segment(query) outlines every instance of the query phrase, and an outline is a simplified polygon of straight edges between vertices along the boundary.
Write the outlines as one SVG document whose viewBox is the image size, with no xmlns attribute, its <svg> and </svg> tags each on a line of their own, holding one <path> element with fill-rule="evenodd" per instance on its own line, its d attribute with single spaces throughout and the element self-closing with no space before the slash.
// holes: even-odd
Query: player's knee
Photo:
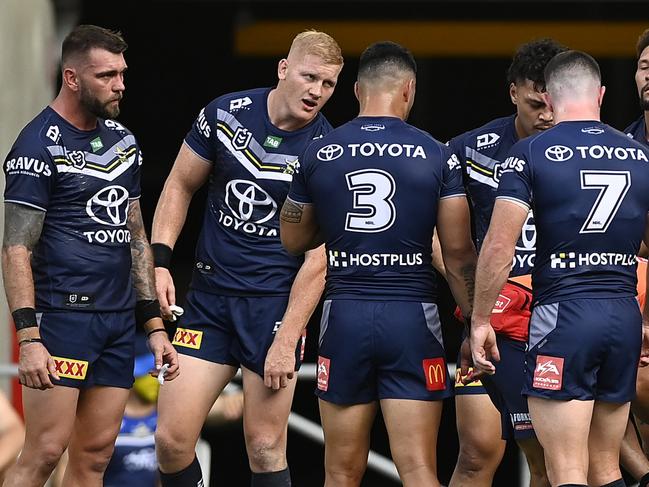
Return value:
<svg viewBox="0 0 649 487">
<path fill-rule="evenodd" d="M 96 473 L 103 473 L 108 465 L 114 450 L 114 438 L 110 437 L 104 438 L 100 437 L 96 437 L 70 450 L 70 465 L 80 465 L 85 471 Z"/>
<path fill-rule="evenodd" d="M 38 447 L 33 459 L 30 456 L 30 464 L 43 471 L 50 472 L 54 470 L 65 450 L 65 446 L 54 442 L 47 442 Z"/>
<path fill-rule="evenodd" d="M 428 455 L 425 449 L 413 448 L 406 448 L 393 455 L 394 462 L 402 476 L 411 472 L 422 469 L 431 470 L 429 469 L 434 469 L 434 464 L 435 452 L 433 452 Z"/>
<path fill-rule="evenodd" d="M 276 471 L 278 464 L 285 462 L 285 449 L 283 436 L 270 435 L 266 434 L 252 433 L 254 434 L 246 434 L 246 445 L 250 463 L 254 470 L 263 472 L 268 471 Z"/>
<path fill-rule="evenodd" d="M 330 462 L 324 466 L 327 479 L 334 485 L 346 486 L 347 485 L 359 485 L 362 479 L 366 469 L 366 465 L 363 463 L 342 462 L 334 463 Z"/>
<path fill-rule="evenodd" d="M 192 440 L 189 436 L 173 429 L 165 428 L 159 425 L 155 433 L 155 447 L 158 460 L 163 467 L 170 463 L 176 463 L 180 458 L 187 457 L 190 462 L 194 455 L 194 447 L 196 440 Z"/>
<path fill-rule="evenodd" d="M 475 442 L 477 443 L 461 444 L 457 464 L 457 469 L 467 474 L 473 474 L 478 475 L 488 469 L 495 469 L 500 461 L 502 454 L 501 448 L 494 448 L 493 443 L 488 447 L 486 443 Z"/>
</svg>

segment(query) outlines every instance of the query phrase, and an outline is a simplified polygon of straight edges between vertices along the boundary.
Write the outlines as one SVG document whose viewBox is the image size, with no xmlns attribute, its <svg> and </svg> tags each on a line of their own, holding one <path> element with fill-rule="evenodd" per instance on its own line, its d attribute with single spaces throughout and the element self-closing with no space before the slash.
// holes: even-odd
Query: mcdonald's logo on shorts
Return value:
<svg viewBox="0 0 649 487">
<path fill-rule="evenodd" d="M 67 378 L 79 380 L 84 380 L 86 377 L 88 366 L 88 362 L 84 361 L 60 357 L 52 356 L 55 363 L 56 371 L 61 378 Z"/>
<path fill-rule="evenodd" d="M 203 332 L 182 328 L 177 328 L 172 344 L 189 348 L 196 349 L 200 349 L 202 340 Z"/>
<path fill-rule="evenodd" d="M 427 390 L 434 391 L 445 390 L 446 386 L 446 367 L 444 357 L 438 357 L 440 358 L 424 359 L 422 363 L 424 372 Z"/>
</svg>

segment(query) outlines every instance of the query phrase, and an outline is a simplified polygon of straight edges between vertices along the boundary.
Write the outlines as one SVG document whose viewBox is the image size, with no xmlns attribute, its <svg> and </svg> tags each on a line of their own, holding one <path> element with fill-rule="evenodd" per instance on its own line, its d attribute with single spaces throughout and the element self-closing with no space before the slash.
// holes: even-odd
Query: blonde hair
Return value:
<svg viewBox="0 0 649 487">
<path fill-rule="evenodd" d="M 318 56 L 324 60 L 326 64 L 342 65 L 344 60 L 342 54 L 341 49 L 337 42 L 328 34 L 313 29 L 309 29 L 300 33 L 294 38 L 289 51 L 289 56 L 298 52 L 305 55 L 313 55 Z"/>
</svg>

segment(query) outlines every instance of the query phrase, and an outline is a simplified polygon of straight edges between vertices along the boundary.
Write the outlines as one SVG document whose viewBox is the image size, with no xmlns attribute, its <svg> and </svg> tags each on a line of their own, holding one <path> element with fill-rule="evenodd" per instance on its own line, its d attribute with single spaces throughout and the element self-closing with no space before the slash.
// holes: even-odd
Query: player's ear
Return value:
<svg viewBox="0 0 649 487">
<path fill-rule="evenodd" d="M 601 108 L 603 100 L 604 95 L 606 90 L 606 87 L 605 86 L 601 86 L 599 90 L 598 102 L 598 106 Z"/>
<path fill-rule="evenodd" d="M 517 99 L 517 89 L 516 84 L 512 82 L 513 83 L 510 83 L 509 91 L 511 102 L 515 105 L 517 105 L 518 100 Z"/>
<path fill-rule="evenodd" d="M 286 74 L 288 67 L 288 63 L 287 59 L 284 58 L 279 61 L 278 66 L 278 72 L 277 70 L 278 78 L 279 80 L 283 80 L 286 79 Z"/>
<path fill-rule="evenodd" d="M 63 84 L 67 86 L 71 91 L 78 91 L 79 88 L 78 83 L 78 79 L 77 74 L 75 69 L 70 67 L 66 67 L 63 71 Z"/>
<path fill-rule="evenodd" d="M 354 94 L 357 100 L 360 102 L 359 89 L 359 84 L 357 80 L 354 84 Z"/>
<path fill-rule="evenodd" d="M 412 99 L 414 99 L 416 88 L 416 80 L 413 78 L 409 78 L 404 85 L 403 90 L 403 95 L 405 103 L 410 103 Z"/>
</svg>

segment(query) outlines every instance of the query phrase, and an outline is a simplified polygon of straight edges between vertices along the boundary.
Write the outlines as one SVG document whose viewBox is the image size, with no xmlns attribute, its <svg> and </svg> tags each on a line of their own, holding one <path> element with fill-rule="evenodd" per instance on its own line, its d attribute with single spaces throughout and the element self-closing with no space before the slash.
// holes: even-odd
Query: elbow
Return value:
<svg viewBox="0 0 649 487">
<path fill-rule="evenodd" d="M 286 252 L 293 256 L 300 256 L 304 254 L 307 249 L 294 239 L 289 238 L 283 234 L 281 236 L 281 241 L 282 245 Z"/>
</svg>

